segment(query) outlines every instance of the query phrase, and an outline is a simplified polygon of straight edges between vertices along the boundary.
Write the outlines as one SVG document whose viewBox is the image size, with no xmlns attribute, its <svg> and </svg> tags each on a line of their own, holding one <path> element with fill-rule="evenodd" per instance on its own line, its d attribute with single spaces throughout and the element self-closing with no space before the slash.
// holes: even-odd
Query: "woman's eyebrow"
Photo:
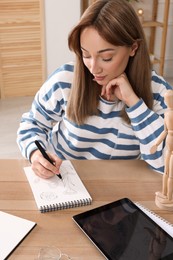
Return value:
<svg viewBox="0 0 173 260">
<path fill-rule="evenodd" d="M 115 49 L 111 48 L 108 48 L 100 50 L 96 53 L 101 53 L 111 51 L 115 51 Z M 81 49 L 87 52 L 88 52 L 85 48 L 81 47 Z"/>
<path fill-rule="evenodd" d="M 101 53 L 111 51 L 115 51 L 115 49 L 111 48 L 106 48 L 108 49 L 99 50 L 98 53 Z"/>
</svg>

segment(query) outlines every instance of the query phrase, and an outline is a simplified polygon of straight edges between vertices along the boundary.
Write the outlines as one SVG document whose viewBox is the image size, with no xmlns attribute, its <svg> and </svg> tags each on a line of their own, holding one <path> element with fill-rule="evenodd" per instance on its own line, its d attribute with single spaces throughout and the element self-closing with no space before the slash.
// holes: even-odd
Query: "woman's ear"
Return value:
<svg viewBox="0 0 173 260">
<path fill-rule="evenodd" d="M 138 49 L 138 44 L 136 40 L 131 47 L 131 51 L 130 55 L 132 58 L 135 54 L 137 49 Z"/>
</svg>

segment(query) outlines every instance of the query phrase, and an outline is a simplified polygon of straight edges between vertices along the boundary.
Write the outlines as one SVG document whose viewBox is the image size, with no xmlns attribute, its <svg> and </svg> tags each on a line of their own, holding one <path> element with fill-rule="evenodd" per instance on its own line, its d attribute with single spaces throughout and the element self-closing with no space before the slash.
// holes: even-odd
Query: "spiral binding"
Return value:
<svg viewBox="0 0 173 260">
<path fill-rule="evenodd" d="M 147 208 L 141 204 L 137 202 L 136 204 L 135 202 L 136 205 L 140 207 L 140 208 L 145 210 L 151 214 L 152 215 L 163 221 L 165 223 L 172 227 L 173 227 L 173 224 L 163 218 L 154 212 Z"/>
<path fill-rule="evenodd" d="M 90 198 L 86 198 L 86 199 L 77 200 L 73 201 L 69 201 L 64 203 L 62 202 L 63 203 L 58 203 L 50 205 L 41 206 L 40 208 L 40 212 L 43 213 L 59 210 L 67 209 L 77 207 L 90 205 L 92 201 Z"/>
<path fill-rule="evenodd" d="M 138 202 L 136 202 L 135 205 L 139 207 L 143 212 L 154 220 L 154 222 L 155 222 L 159 225 L 168 233 L 173 237 L 173 224 L 168 221 L 157 214 L 151 210 L 147 208 Z M 167 227 L 164 226 L 167 225 Z M 152 217 L 153 215 L 153 219 Z"/>
</svg>

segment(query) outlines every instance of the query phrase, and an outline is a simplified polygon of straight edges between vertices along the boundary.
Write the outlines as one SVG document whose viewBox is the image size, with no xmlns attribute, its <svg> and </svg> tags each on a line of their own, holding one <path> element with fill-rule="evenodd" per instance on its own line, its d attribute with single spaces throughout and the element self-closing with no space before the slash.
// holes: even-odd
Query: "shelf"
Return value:
<svg viewBox="0 0 173 260">
<path fill-rule="evenodd" d="M 153 54 L 155 57 L 155 48 L 156 38 L 157 32 L 156 34 L 157 28 L 161 28 L 161 36 L 160 45 L 157 44 L 157 49 L 159 46 L 159 51 L 158 49 L 157 52 L 157 57 L 159 58 L 155 58 L 150 62 L 153 64 L 159 64 L 159 69 L 158 73 L 163 76 L 164 70 L 165 56 L 166 46 L 167 28 L 168 24 L 169 8 L 170 4 L 170 0 L 164 0 L 163 7 L 161 10 L 163 13 L 163 18 L 161 22 L 159 22 L 157 21 L 158 17 L 158 10 L 159 0 L 153 0 L 152 11 L 152 16 L 151 21 L 143 21 L 142 23 L 142 27 L 144 28 L 148 28 L 150 29 L 149 48 L 149 52 Z M 158 56 L 158 50 L 160 53 Z"/>
<path fill-rule="evenodd" d="M 149 27 L 162 27 L 165 25 L 163 23 L 155 21 L 144 21 L 146 22 L 142 22 L 142 25 L 144 28 Z"/>
</svg>

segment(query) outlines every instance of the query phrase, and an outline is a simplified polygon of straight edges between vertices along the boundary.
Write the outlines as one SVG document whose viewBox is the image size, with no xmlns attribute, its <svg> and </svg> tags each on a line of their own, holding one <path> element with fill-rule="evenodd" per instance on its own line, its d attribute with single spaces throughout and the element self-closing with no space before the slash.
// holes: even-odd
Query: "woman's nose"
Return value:
<svg viewBox="0 0 173 260">
<path fill-rule="evenodd" d="M 98 63 L 99 62 L 93 61 L 92 61 L 90 65 L 90 71 L 91 73 L 96 75 L 97 74 L 101 73 L 102 70 Z"/>
</svg>

